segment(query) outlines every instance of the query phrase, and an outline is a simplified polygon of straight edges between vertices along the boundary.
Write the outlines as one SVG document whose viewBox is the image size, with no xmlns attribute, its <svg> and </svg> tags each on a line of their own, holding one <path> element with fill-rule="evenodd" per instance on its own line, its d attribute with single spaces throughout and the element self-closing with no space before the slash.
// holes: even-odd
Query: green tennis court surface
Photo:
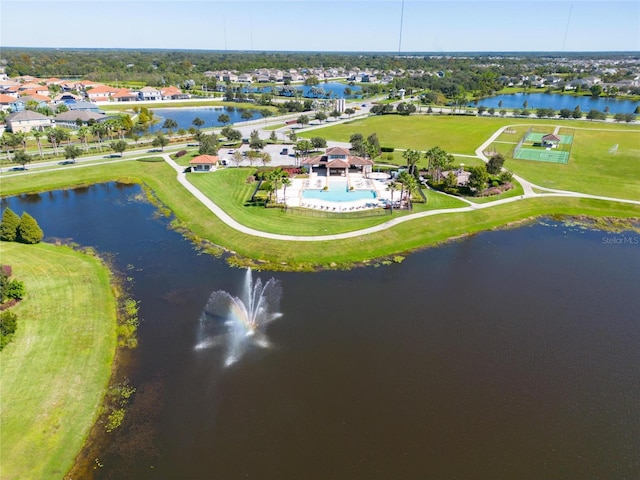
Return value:
<svg viewBox="0 0 640 480">
<path fill-rule="evenodd" d="M 569 156 L 569 152 L 552 149 L 532 148 L 521 147 L 521 148 L 514 152 L 514 158 L 518 159 L 539 161 L 564 164 L 568 163 Z"/>
</svg>

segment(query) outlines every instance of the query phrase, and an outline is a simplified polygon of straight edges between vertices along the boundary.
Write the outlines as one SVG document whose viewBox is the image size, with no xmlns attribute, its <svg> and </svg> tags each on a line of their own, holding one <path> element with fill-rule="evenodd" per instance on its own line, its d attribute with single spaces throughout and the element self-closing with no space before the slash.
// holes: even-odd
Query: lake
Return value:
<svg viewBox="0 0 640 480">
<path fill-rule="evenodd" d="M 522 109 L 524 101 L 528 102 L 527 108 L 534 113 L 536 108 L 551 108 L 557 111 L 563 109 L 567 109 L 574 110 L 576 106 L 580 106 L 581 111 L 587 112 L 593 109 L 604 111 L 607 106 L 611 114 L 620 113 L 633 113 L 640 103 L 634 101 L 609 98 L 600 98 L 594 99 L 589 96 L 584 96 L 576 97 L 569 95 L 538 93 L 518 93 L 507 95 L 500 95 L 483 99 L 478 101 L 478 105 L 492 108 L 499 109 L 499 102 L 502 102 L 502 108 L 513 109 Z M 472 103 L 468 106 L 475 106 Z"/>
<path fill-rule="evenodd" d="M 175 120 L 178 126 L 174 131 L 178 129 L 183 129 L 187 130 L 193 126 L 193 120 L 198 117 L 205 122 L 200 128 L 220 127 L 225 125 L 217 119 L 222 114 L 227 114 L 230 118 L 230 123 L 242 122 L 248 120 L 242 118 L 242 114 L 247 109 L 236 109 L 232 107 L 186 107 L 184 108 L 167 108 L 153 109 L 153 113 L 160 121 L 149 129 L 150 132 L 162 131 L 162 125 L 165 119 L 171 119 Z M 256 120 L 262 118 L 262 113 L 258 110 L 248 110 L 253 116 L 250 120 Z"/>
<path fill-rule="evenodd" d="M 638 234 L 594 231 L 547 220 L 508 230 L 486 232 L 409 255 L 401 264 L 351 270 L 310 273 L 254 272 L 254 277 L 278 279 L 282 287 L 281 316 L 267 327 L 268 349 L 250 348 L 238 362 L 225 368 L 222 348 L 196 349 L 200 316 L 212 290 L 239 293 L 246 271 L 227 267 L 224 260 L 200 254 L 143 200 L 140 187 L 109 183 L 78 189 L 3 199 L 19 216 L 25 209 L 38 220 L 48 238 L 64 238 L 114 254 L 115 265 L 133 279 L 131 294 L 140 301 L 139 344 L 125 373 L 137 390 L 122 427 L 102 441 L 99 469 L 93 457 L 87 460 L 84 478 L 108 479 L 243 478 L 270 479 L 532 479 L 640 478 L 640 295 L 640 247 Z"/>
<path fill-rule="evenodd" d="M 361 87 L 357 85 L 349 85 L 338 82 L 330 82 L 324 83 L 322 82 L 315 86 L 297 85 L 291 85 L 290 87 L 301 92 L 304 98 L 344 98 L 351 99 L 361 97 Z M 256 93 L 269 93 L 273 91 L 273 87 L 260 87 L 258 86 L 246 91 L 248 94 L 250 90 Z M 351 94 L 345 94 L 345 89 L 347 88 L 351 90 Z M 278 91 L 282 91 L 283 87 L 279 86 L 275 87 Z"/>
</svg>

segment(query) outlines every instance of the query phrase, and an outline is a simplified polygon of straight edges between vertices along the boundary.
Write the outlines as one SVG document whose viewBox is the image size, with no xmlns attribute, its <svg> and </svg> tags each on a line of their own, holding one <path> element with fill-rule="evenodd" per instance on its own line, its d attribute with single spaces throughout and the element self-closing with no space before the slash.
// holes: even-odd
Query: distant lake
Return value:
<svg viewBox="0 0 640 480">
<path fill-rule="evenodd" d="M 314 273 L 254 272 L 254 277 L 280 280 L 283 292 L 280 317 L 268 327 L 269 349 L 251 349 L 237 364 L 224 368 L 222 348 L 196 349 L 199 319 L 211 292 L 219 289 L 237 295 L 246 273 L 212 256 L 199 254 L 180 234 L 167 228 L 170 219 L 156 217 L 154 206 L 140 201 L 142 188 L 109 182 L 84 188 L 5 198 L 1 204 L 21 215 L 25 209 L 38 220 L 48 238 L 60 236 L 113 255 L 112 262 L 131 279 L 130 292 L 140 303 L 139 346 L 132 353 L 125 373 L 136 391 L 121 428 L 101 439 L 100 453 L 86 459 L 84 479 L 251 479 L 306 480 L 349 479 L 531 480 L 564 479 L 640 479 L 640 295 L 640 248 L 637 233 L 607 233 L 544 220 L 512 229 L 479 233 L 441 246 L 410 254 L 401 264 Z M 317 248 L 340 248 L 339 242 L 325 242 Z"/>
<path fill-rule="evenodd" d="M 501 95 L 483 99 L 478 102 L 478 106 L 483 106 L 496 109 L 500 108 L 498 104 L 502 101 L 502 108 L 513 109 L 522 109 L 524 101 L 528 102 L 527 108 L 532 111 L 538 108 L 551 108 L 557 111 L 563 109 L 567 109 L 574 110 L 576 106 L 580 106 L 580 111 L 587 112 L 593 109 L 603 111 L 608 105 L 610 113 L 633 113 L 640 103 L 629 100 L 606 98 L 593 98 L 589 96 L 585 96 L 575 97 L 570 95 L 537 93 L 515 93 L 517 94 Z M 474 107 L 473 103 L 468 106 Z"/>
<path fill-rule="evenodd" d="M 231 123 L 246 121 L 241 116 L 246 109 L 236 109 L 232 107 L 189 107 L 187 108 L 169 108 L 153 109 L 154 115 L 160 119 L 159 123 L 150 128 L 151 133 L 162 130 L 162 125 L 165 119 L 174 119 L 178 125 L 177 129 L 181 128 L 187 130 L 194 125 L 192 123 L 197 116 L 205 122 L 201 128 L 224 126 L 218 120 L 218 116 L 222 114 L 226 114 L 231 118 Z M 253 120 L 262 118 L 262 113 L 258 110 L 250 110 L 253 115 Z"/>
<path fill-rule="evenodd" d="M 291 87 L 302 92 L 302 96 L 306 98 L 358 98 L 361 94 L 361 87 L 356 85 L 352 86 L 337 82 L 329 82 L 327 83 L 321 83 L 314 87 L 302 85 L 292 85 Z M 251 90 L 255 93 L 268 93 L 272 91 L 274 87 L 255 87 Z M 350 89 L 352 93 L 349 96 L 344 93 L 346 88 Z M 281 91 L 283 87 L 279 86 L 275 88 L 279 91 Z M 322 93 L 324 90 L 324 97 Z"/>
</svg>

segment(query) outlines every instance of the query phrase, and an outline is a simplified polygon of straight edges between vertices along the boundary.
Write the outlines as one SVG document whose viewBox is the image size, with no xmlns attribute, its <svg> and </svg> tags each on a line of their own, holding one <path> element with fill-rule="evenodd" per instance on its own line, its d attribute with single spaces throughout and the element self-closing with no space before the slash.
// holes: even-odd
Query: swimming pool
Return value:
<svg viewBox="0 0 640 480">
<path fill-rule="evenodd" d="M 376 192 L 373 190 L 353 190 L 349 191 L 347 181 L 343 180 L 329 180 L 329 190 L 304 190 L 302 193 L 303 198 L 308 199 L 317 199 L 332 202 L 346 202 L 358 200 L 370 200 L 376 198 Z"/>
</svg>

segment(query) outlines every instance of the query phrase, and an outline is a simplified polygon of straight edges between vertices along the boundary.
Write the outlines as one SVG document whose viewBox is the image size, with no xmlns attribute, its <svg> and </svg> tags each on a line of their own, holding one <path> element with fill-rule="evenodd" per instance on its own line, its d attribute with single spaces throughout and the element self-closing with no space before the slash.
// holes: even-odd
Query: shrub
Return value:
<svg viewBox="0 0 640 480">
<path fill-rule="evenodd" d="M 0 223 L 0 240 L 7 241 L 15 241 L 17 238 L 17 231 L 20 224 L 20 217 L 13 212 L 10 208 L 6 208 L 2 215 L 2 219 Z"/>
<path fill-rule="evenodd" d="M 15 279 L 10 281 L 4 286 L 4 290 L 2 293 L 3 300 L 8 299 L 20 300 L 25 296 L 26 290 L 23 282 Z"/>
<path fill-rule="evenodd" d="M 381 146 L 380 151 L 386 153 L 390 153 L 394 152 L 395 149 L 392 147 L 387 147 Z"/>
<path fill-rule="evenodd" d="M 23 212 L 17 231 L 17 240 L 22 243 L 31 244 L 35 244 L 40 242 L 44 235 L 42 230 L 32 216 L 25 212 Z"/>
<path fill-rule="evenodd" d="M 17 329 L 17 324 L 18 318 L 16 314 L 10 311 L 5 311 L 0 314 L 0 350 L 2 350 L 7 344 L 11 342 L 13 335 Z"/>
<path fill-rule="evenodd" d="M 500 173 L 499 177 L 500 181 L 504 183 L 509 182 L 512 180 L 513 176 L 512 172 L 508 171 L 504 171 Z"/>
<path fill-rule="evenodd" d="M 499 182 L 497 180 L 493 180 L 492 182 L 491 180 L 491 187 L 497 187 L 499 186 Z"/>
<path fill-rule="evenodd" d="M 179 158 L 187 154 L 187 151 L 185 150 L 179 150 L 175 155 L 176 158 Z"/>
</svg>

